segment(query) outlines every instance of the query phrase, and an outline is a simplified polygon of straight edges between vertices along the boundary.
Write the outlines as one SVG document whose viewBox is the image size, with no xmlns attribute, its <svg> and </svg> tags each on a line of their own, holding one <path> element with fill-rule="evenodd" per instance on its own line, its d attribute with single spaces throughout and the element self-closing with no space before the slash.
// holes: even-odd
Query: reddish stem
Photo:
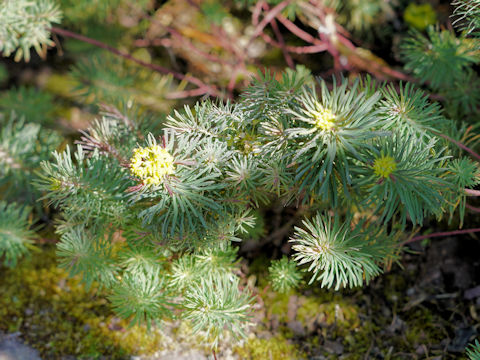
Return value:
<svg viewBox="0 0 480 360">
<path fill-rule="evenodd" d="M 276 20 L 273 18 L 270 23 L 277 39 L 283 54 L 288 67 L 292 68 L 293 70 L 294 66 L 295 68 L 293 60 L 286 48 L 286 44 L 279 28 Z M 267 3 L 264 3 L 264 7 L 268 12 L 269 8 L 269 7 Z"/>
<path fill-rule="evenodd" d="M 187 81 L 198 86 L 199 90 L 196 90 L 202 94 L 210 94 L 208 95 L 224 98 L 224 95 L 222 94 L 215 88 L 206 84 L 199 79 L 195 77 L 177 72 L 159 65 L 149 63 L 134 57 L 130 54 L 99 41 L 67 30 L 55 27 L 51 27 L 50 31 L 63 36 L 76 39 L 90 44 L 106 50 L 114 54 L 134 62 L 140 65 L 163 74 L 169 74 L 178 79 L 183 81 Z"/>
<path fill-rule="evenodd" d="M 459 147 L 467 152 L 475 158 L 480 161 L 480 155 L 465 145 L 458 141 L 444 134 L 438 132 L 434 132 L 435 134 L 444 138 L 453 143 Z"/>
<path fill-rule="evenodd" d="M 278 15 L 277 18 L 287 29 L 301 39 L 309 43 L 317 45 L 324 45 L 324 43 L 320 40 L 314 37 L 308 33 L 301 29 L 292 22 L 281 15 Z"/>
<path fill-rule="evenodd" d="M 444 232 L 440 232 L 428 234 L 429 235 L 416 236 L 410 239 L 403 242 L 402 246 L 413 242 L 429 238 L 440 237 L 465 234 L 472 233 L 480 232 L 480 228 L 473 228 L 471 229 L 457 230 Z"/>
<path fill-rule="evenodd" d="M 478 190 L 470 189 L 466 188 L 465 190 L 464 188 L 465 193 L 470 196 L 480 196 L 480 191 Z"/>
<path fill-rule="evenodd" d="M 270 10 L 265 16 L 259 24 L 258 24 L 247 45 L 246 48 L 249 48 L 252 42 L 259 36 L 260 36 L 264 29 L 281 11 L 289 4 L 291 0 L 285 0 L 280 3 Z"/>
<path fill-rule="evenodd" d="M 467 203 L 465 206 L 466 206 L 466 208 L 474 212 L 479 213 L 480 213 L 480 209 L 479 207 L 475 207 Z"/>
<path fill-rule="evenodd" d="M 284 17 L 280 13 L 277 18 L 287 29 L 301 39 L 305 41 L 314 45 L 318 45 L 325 46 L 325 50 L 326 50 L 331 54 L 334 59 L 334 64 L 335 70 L 340 70 L 342 67 L 339 58 L 340 55 L 337 49 L 332 45 L 328 39 L 324 39 L 320 40 L 320 39 L 314 37 L 308 33 L 301 29 L 292 22 Z"/>
</svg>

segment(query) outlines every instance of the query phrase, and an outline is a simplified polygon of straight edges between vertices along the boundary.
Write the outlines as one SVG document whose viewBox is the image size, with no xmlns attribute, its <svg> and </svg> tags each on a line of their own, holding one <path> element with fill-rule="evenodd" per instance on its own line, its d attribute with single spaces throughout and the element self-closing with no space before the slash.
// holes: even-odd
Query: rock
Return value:
<svg viewBox="0 0 480 360">
<path fill-rule="evenodd" d="M 208 357 L 201 353 L 202 352 L 195 351 L 191 351 L 187 354 L 173 353 L 167 354 L 163 354 L 159 357 L 156 359 L 161 360 L 208 360 Z"/>
<path fill-rule="evenodd" d="M 287 308 L 288 308 L 287 315 L 287 317 L 289 321 L 294 321 L 295 317 L 296 318 L 298 306 L 298 297 L 295 295 L 293 295 L 289 297 L 289 300 Z"/>
<path fill-rule="evenodd" d="M 391 324 L 388 327 L 387 325 L 386 331 L 391 334 L 395 334 L 395 333 L 399 332 L 399 333 L 403 331 L 405 327 L 405 323 L 400 317 L 396 316 L 394 316 L 394 317 Z"/>
<path fill-rule="evenodd" d="M 476 287 L 466 290 L 464 294 L 464 298 L 468 300 L 471 300 L 475 298 L 480 297 L 480 286 L 476 286 Z"/>
<path fill-rule="evenodd" d="M 467 345 L 471 337 L 477 333 L 473 327 L 463 327 L 461 328 L 457 328 L 455 331 L 455 336 L 453 340 L 449 345 L 447 349 L 451 352 L 455 352 L 460 353 L 464 352 L 465 348 Z"/>
<path fill-rule="evenodd" d="M 324 345 L 325 350 L 330 353 L 338 355 L 342 354 L 344 350 L 344 348 L 342 344 L 338 342 L 334 341 L 325 340 Z"/>
<path fill-rule="evenodd" d="M 289 321 L 287 324 L 288 328 L 293 332 L 295 336 L 305 336 L 305 330 L 301 322 L 299 321 Z"/>
<path fill-rule="evenodd" d="M 0 335 L 0 360 L 41 360 L 41 359 L 36 350 L 22 343 L 18 340 L 16 335 Z"/>
<path fill-rule="evenodd" d="M 415 353 L 418 355 L 424 355 L 426 352 L 426 346 L 422 344 L 423 345 L 420 345 L 416 348 Z"/>
</svg>

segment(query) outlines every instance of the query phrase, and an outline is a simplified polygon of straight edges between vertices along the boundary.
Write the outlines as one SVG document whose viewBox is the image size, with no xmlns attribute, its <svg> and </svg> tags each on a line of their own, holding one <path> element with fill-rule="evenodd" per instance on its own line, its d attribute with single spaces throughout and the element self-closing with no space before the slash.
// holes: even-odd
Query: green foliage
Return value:
<svg viewBox="0 0 480 360">
<path fill-rule="evenodd" d="M 0 282 L 1 303 L 0 308 L 0 329 L 4 332 L 22 332 L 25 342 L 37 350 L 43 359 L 55 359 L 67 356 L 78 358 L 96 359 L 102 356 L 114 360 L 122 360 L 133 354 L 152 354 L 164 348 L 166 334 L 158 331 L 148 331 L 146 326 L 138 326 L 128 327 L 128 322 L 120 319 L 111 310 L 107 304 L 104 294 L 95 287 L 88 292 L 82 284 L 79 277 L 69 278 L 67 273 L 57 266 L 54 246 L 40 246 L 41 252 L 22 261 L 13 269 L 2 269 L 2 278 Z"/>
<path fill-rule="evenodd" d="M 438 31 L 432 26 L 427 28 L 427 37 L 420 33 L 415 31 L 411 31 L 411 36 L 406 38 L 402 45 L 402 52 L 406 62 L 405 68 L 411 71 L 423 82 L 427 82 L 435 89 L 440 89 L 444 86 L 448 86 L 454 82 L 462 72 L 471 65 L 479 62 L 480 58 L 476 49 L 476 44 L 473 40 L 463 37 L 457 38 L 453 32 L 446 30 Z"/>
<path fill-rule="evenodd" d="M 30 213 L 30 209 L 15 203 L 8 204 L 4 201 L 0 201 L 0 260 L 2 264 L 8 267 L 15 267 L 19 259 L 31 250 L 34 241 L 37 236 L 35 232 L 30 229 L 31 221 L 29 221 Z"/>
<path fill-rule="evenodd" d="M 215 1 L 206 1 L 201 3 L 201 9 L 209 21 L 215 24 L 219 25 L 221 24 L 223 19 L 228 16 L 228 12 L 221 6 L 221 4 Z"/>
<path fill-rule="evenodd" d="M 462 158 L 451 161 L 447 169 L 448 173 L 447 177 L 449 177 L 451 182 L 454 186 L 452 194 L 450 196 L 450 206 L 451 219 L 453 216 L 454 210 L 458 208 L 460 217 L 460 224 L 462 227 L 465 213 L 466 202 L 467 198 L 466 189 L 470 189 L 473 188 L 480 183 L 480 171 L 478 163 L 468 158 Z"/>
<path fill-rule="evenodd" d="M 289 240 L 294 244 L 292 248 L 296 252 L 294 258 L 299 265 L 310 264 L 307 270 L 313 273 L 310 283 L 316 280 L 321 281 L 321 287 L 333 287 L 337 290 L 342 287 L 351 287 L 360 286 L 382 272 L 379 263 L 393 257 L 393 247 L 388 236 L 385 236 L 385 230 L 374 224 L 367 225 L 363 220 L 352 228 L 350 226 L 351 218 L 342 223 L 337 216 L 333 220 L 318 213 L 312 220 L 303 220 L 304 229 L 296 227 L 294 236 Z"/>
<path fill-rule="evenodd" d="M 48 93 L 31 87 L 22 86 L 18 88 L 12 88 L 0 95 L 0 109 L 3 113 L 8 114 L 15 113 L 20 118 L 28 120 L 29 122 L 41 124 L 48 123 L 52 118 L 55 107 L 52 96 Z"/>
<path fill-rule="evenodd" d="M 23 57 L 26 61 L 30 61 L 30 49 L 33 47 L 39 55 L 45 56 L 46 52 L 46 47 L 54 45 L 50 38 L 50 34 L 49 30 L 53 23 L 59 23 L 62 17 L 58 7 L 52 0 L 38 0 L 34 1 L 26 0 L 2 0 L 0 3 L 0 22 L 2 26 L 0 29 L 0 50 L 6 57 L 15 52 L 15 60 L 19 62 Z"/>
<path fill-rule="evenodd" d="M 298 287 L 302 278 L 300 271 L 298 270 L 295 262 L 288 259 L 288 258 L 284 256 L 279 260 L 273 260 L 271 266 L 268 268 L 269 272 L 269 279 L 271 283 L 274 290 L 281 293 L 285 293 L 294 288 Z"/>
<path fill-rule="evenodd" d="M 101 285 L 110 286 L 115 283 L 117 272 L 111 253 L 111 247 L 109 242 L 101 238 L 97 239 L 86 233 L 79 227 L 77 227 L 64 234 L 63 234 L 57 247 L 57 255 L 59 258 L 59 266 L 69 271 L 72 276 L 79 274 L 83 274 L 83 280 L 86 284 L 89 289 L 95 280 Z"/>
<path fill-rule="evenodd" d="M 225 276 L 208 276 L 201 279 L 199 283 L 194 284 L 186 290 L 185 299 L 183 305 L 185 309 L 183 317 L 188 320 L 192 321 L 194 331 L 206 331 L 206 337 L 212 341 L 212 346 L 216 346 L 221 338 L 224 328 L 228 329 L 234 337 L 245 336 L 245 327 L 248 323 L 247 311 L 253 299 L 246 291 L 241 292 L 238 288 L 238 278 L 224 275 Z"/>
<path fill-rule="evenodd" d="M 126 220 L 124 215 L 127 198 L 125 191 L 128 184 L 123 183 L 123 173 L 104 171 L 112 167 L 111 160 L 103 157 L 97 152 L 88 158 L 82 147 L 78 146 L 75 154 L 76 164 L 72 160 L 69 146 L 64 153 L 53 152 L 55 163 L 42 162 L 43 172 L 36 182 L 38 189 L 46 192 L 45 199 L 48 199 L 50 204 L 57 206 L 62 205 L 67 219 L 71 219 L 71 223 L 89 224 L 94 219 L 97 224 L 120 223 Z"/>
<path fill-rule="evenodd" d="M 371 29 L 372 26 L 382 24 L 393 17 L 394 12 L 391 3 L 387 1 L 379 0 L 368 1 L 362 0 L 349 0 L 345 2 L 344 7 L 341 12 L 346 18 L 348 15 L 348 20 L 344 19 L 347 25 L 351 30 L 362 33 L 368 33 Z"/>
<path fill-rule="evenodd" d="M 406 23 L 418 30 L 421 31 L 425 30 L 429 25 L 434 25 L 437 20 L 437 16 L 435 12 L 430 3 L 418 4 L 410 3 L 405 10 L 404 15 L 404 19 Z"/>
<path fill-rule="evenodd" d="M 300 7 L 297 3 L 297 1 L 292 1 L 283 9 L 282 14 L 291 20 L 295 20 L 297 14 L 301 12 Z M 242 6 L 251 6 L 249 7 L 256 5 L 258 2 L 255 0 L 235 0 L 235 3 Z M 283 0 L 267 0 L 266 3 L 273 7 L 280 4 Z"/>
<path fill-rule="evenodd" d="M 51 96 L 22 86 L 0 95 L 0 108 L 8 117 L 1 117 L 0 154 L 2 199 L 31 203 L 38 198 L 59 210 L 56 225 L 60 239 L 56 248 L 61 267 L 73 275 L 80 275 L 87 286 L 102 286 L 117 313 L 133 325 L 178 317 L 188 320 L 216 346 L 227 330 L 235 337 L 245 335 L 252 299 L 241 275 L 237 248 L 231 244 L 253 232 L 262 237 L 264 227 L 254 214 L 274 206 L 299 207 L 296 214 L 305 216 L 302 228 L 297 227 L 291 239 L 294 256 L 271 262 L 268 275 L 275 291 L 286 292 L 302 283 L 299 265 L 325 288 L 360 287 L 382 272 L 382 266 L 392 263 L 400 250 L 399 231 L 450 212 L 451 219 L 457 209 L 463 221 L 468 190 L 479 184 L 478 166 L 439 137 L 445 133 L 457 139 L 459 129 L 467 134 L 466 125 L 453 125 L 449 117 L 473 121 L 480 99 L 480 82 L 473 66 L 479 62 L 477 40 L 429 26 L 427 36 L 415 31 L 401 46 L 407 69 L 444 98 L 445 110 L 412 84 L 378 84 L 371 79 L 314 80 L 309 70 L 301 66 L 277 76 L 267 71 L 254 80 L 237 102 L 204 100 L 171 113 L 164 122 L 160 112 L 167 112 L 169 103 L 165 98 L 175 98 L 186 84 L 174 88 L 172 78 L 101 53 L 75 61 L 70 76 L 75 84 L 74 92 L 88 103 L 113 102 L 119 107 L 103 106 L 102 116 L 81 134 L 74 147 L 58 148 L 59 138 L 34 122 L 46 123 L 54 112 Z M 31 45 L 41 54 L 50 43 L 48 29 L 60 19 L 58 9 L 48 1 L 1 1 L 0 19 L 8 16 L 7 29 L 0 33 L 0 49 L 5 56 L 17 50 L 16 59 L 28 58 Z M 137 39 L 138 28 L 119 32 L 129 20 L 114 11 L 118 8 L 130 14 L 135 6 L 122 0 L 63 2 L 66 19 L 93 36 L 122 40 L 122 53 L 127 36 Z M 348 0 L 339 12 L 351 14 L 350 29 L 363 34 L 388 20 L 394 11 L 386 1 Z M 18 239 L 28 239 L 12 247 L 10 238 L 4 241 L 6 265 L 11 266 L 30 244 L 31 232 L 18 230 Z M 228 15 L 225 5 L 210 1 L 201 4 L 201 11 L 219 26 Z M 2 202 L 0 210 L 21 220 L 0 225 L 25 229 L 27 216 Z M 292 2 L 282 12 L 290 18 L 305 19 L 301 2 Z M 153 117 L 131 105 L 135 102 L 157 112 Z M 360 51 L 349 55 L 339 54 L 353 64 Z M 35 181 L 36 191 L 30 187 L 39 163 L 41 168 Z M 464 17 L 470 19 L 474 11 L 469 9 Z M 27 15 L 15 22 L 22 10 Z M 273 7 L 282 1 L 267 1 Z M 473 83 L 470 91 L 464 83 Z"/>
<path fill-rule="evenodd" d="M 188 289 L 190 285 L 200 282 L 202 278 L 209 277 L 226 276 L 236 270 L 236 256 L 237 248 L 229 247 L 224 250 L 220 249 L 207 249 L 196 254 L 186 254 L 173 261 L 171 267 L 170 286 L 182 290 Z"/>
<path fill-rule="evenodd" d="M 131 325 L 147 323 L 149 327 L 151 320 L 159 320 L 166 316 L 171 316 L 170 302 L 172 301 L 166 288 L 166 283 L 163 276 L 159 273 L 158 268 L 150 273 L 142 272 L 134 275 L 126 273 L 120 281 L 113 287 L 113 293 L 109 298 L 115 311 L 123 318 L 131 318 Z"/>
<path fill-rule="evenodd" d="M 116 7 L 121 6 L 122 0 L 95 0 L 87 1 L 81 0 L 77 1 L 71 0 L 61 0 L 61 5 L 64 10 L 66 19 L 68 21 L 72 21 L 79 22 L 79 17 L 90 18 L 94 18 L 100 20 L 105 20 L 109 12 L 113 11 Z"/>
<path fill-rule="evenodd" d="M 404 136 L 395 134 L 391 137 L 384 137 L 368 151 L 369 162 L 373 165 L 359 170 L 356 177 L 357 185 L 366 187 L 369 194 L 365 200 L 367 204 L 375 206 L 376 212 L 381 210 L 381 218 L 388 222 L 398 211 L 401 223 L 405 223 L 407 213 L 412 224 L 422 224 L 425 217 L 429 215 L 440 215 L 444 201 L 442 190 L 449 185 L 443 178 L 445 171 L 441 163 L 447 158 L 441 156 L 441 151 L 434 152 L 435 138 L 427 142 L 421 138 L 411 134 Z"/>
<path fill-rule="evenodd" d="M 367 145 L 366 140 L 379 135 L 374 129 L 381 125 L 381 120 L 373 110 L 374 104 L 381 98 L 379 93 L 369 96 L 364 92 L 358 91 L 358 82 L 348 89 L 348 83 L 344 80 L 339 87 L 335 83 L 332 91 L 328 90 L 325 81 L 321 82 L 322 98 L 318 99 L 313 88 L 304 88 L 301 94 L 297 97 L 295 106 L 287 110 L 286 114 L 280 119 L 270 118 L 266 125 L 262 124 L 265 129 L 265 148 L 267 152 L 274 151 L 278 153 L 278 148 L 283 150 L 288 163 L 287 167 L 293 167 L 295 171 L 294 183 L 298 186 L 297 194 L 301 194 L 305 202 L 316 196 L 330 200 L 334 206 L 338 203 L 337 187 L 342 186 L 348 197 L 348 188 L 351 184 L 350 168 L 353 162 L 362 158 L 361 153 Z"/>
<path fill-rule="evenodd" d="M 52 204 L 60 208 L 63 218 L 58 227 L 61 238 L 58 252 L 62 265 L 73 274 L 81 273 L 87 283 L 99 282 L 106 287 L 117 312 L 135 323 L 169 317 L 169 311 L 180 310 L 180 315 L 192 321 L 195 331 L 204 330 L 215 345 L 221 337 L 225 325 L 230 325 L 233 335 L 240 335 L 248 314 L 248 294 L 239 291 L 237 252 L 230 244 L 255 225 L 251 210 L 278 201 L 282 204 L 301 204 L 312 212 L 332 208 L 338 213 L 334 220 L 320 215 L 304 220 L 305 229 L 297 228 L 293 238 L 294 260 L 300 264 L 308 264 L 313 280 L 318 279 L 324 287 L 360 286 L 382 272 L 381 265 L 393 261 L 398 251 L 396 232 L 387 233 L 386 227 L 406 226 L 407 220 L 419 225 L 427 218 L 465 207 L 461 186 L 474 186 L 474 182 L 464 182 L 469 165 L 448 161 L 449 150 L 439 143 L 436 132 L 446 124 L 439 106 L 430 102 L 422 92 L 409 85 L 401 85 L 399 91 L 390 86 L 377 86 L 370 80 L 350 84 L 344 79 L 329 90 L 325 81 L 320 81 L 320 96 L 307 73 L 302 68 L 287 73 L 278 81 L 267 74 L 243 93 L 241 101 L 235 104 L 204 101 L 168 116 L 162 135 L 154 135 L 141 116 L 124 114 L 112 107 L 81 136 L 73 158 L 69 147 L 62 153 L 54 153 L 54 162 L 44 162 L 37 185 Z M 301 277 L 294 261 L 285 258 L 272 263 L 269 275 L 275 289 L 285 291 L 299 284 Z M 370 212 L 374 220 L 352 223 L 355 210 Z M 124 238 L 119 246 L 114 240 L 120 232 Z"/>
<path fill-rule="evenodd" d="M 478 37 L 478 32 L 480 28 L 480 0 L 455 0 L 452 4 L 455 8 L 454 14 L 453 14 L 455 18 L 454 25 L 458 25 L 464 30 Z"/>
<path fill-rule="evenodd" d="M 7 81 L 9 77 L 8 70 L 5 64 L 1 63 L 0 64 L 0 85 L 2 85 Z"/>
<path fill-rule="evenodd" d="M 96 54 L 78 61 L 72 68 L 70 74 L 76 83 L 75 92 L 87 102 L 92 103 L 117 103 L 123 101 L 130 101 L 153 109 L 157 111 L 167 111 L 169 102 L 166 99 L 170 91 L 175 89 L 173 85 L 171 76 L 163 76 L 122 60 L 116 57 L 103 54 Z"/>
<path fill-rule="evenodd" d="M 382 37 L 390 31 L 386 26 L 388 22 L 395 18 L 394 6 L 398 4 L 393 2 L 380 0 L 326 0 L 322 3 L 327 7 L 335 10 L 336 14 L 336 21 L 344 27 L 362 37 L 362 41 L 372 41 L 375 35 Z"/>
<path fill-rule="evenodd" d="M 41 205 L 35 201 L 40 197 L 39 193 L 32 185 L 32 181 L 35 177 L 34 173 L 38 168 L 40 162 L 51 158 L 51 152 L 56 149 L 60 142 L 60 138 L 55 132 L 42 128 L 39 124 L 31 123 L 17 117 L 14 112 L 5 117 L 0 114 L 0 187 L 2 190 L 1 198 L 8 201 L 17 201 L 32 205 L 36 204 L 36 210 L 41 212 Z"/>
<path fill-rule="evenodd" d="M 480 344 L 477 339 L 475 342 L 469 345 L 466 350 L 466 355 L 468 356 L 469 360 L 479 360 L 480 358 Z"/>
<path fill-rule="evenodd" d="M 430 131 L 439 129 L 445 120 L 441 114 L 441 108 L 439 103 L 429 101 L 427 94 L 410 83 L 400 83 L 400 87 L 397 91 L 393 85 L 389 85 L 382 89 L 384 97 L 380 103 L 379 110 L 386 121 L 386 128 L 400 132 L 405 131 L 418 134 L 423 133 L 428 130 Z"/>
</svg>

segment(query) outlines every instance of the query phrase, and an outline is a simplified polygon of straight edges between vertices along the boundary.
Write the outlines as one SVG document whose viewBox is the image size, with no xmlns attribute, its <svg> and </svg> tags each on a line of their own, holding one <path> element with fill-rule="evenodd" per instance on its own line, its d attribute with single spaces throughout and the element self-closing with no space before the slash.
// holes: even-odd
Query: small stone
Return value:
<svg viewBox="0 0 480 360">
<path fill-rule="evenodd" d="M 301 322 L 299 321 L 289 321 L 287 324 L 288 328 L 297 336 L 304 336 L 305 334 L 305 330 Z"/>
<path fill-rule="evenodd" d="M 405 323 L 402 319 L 397 316 L 395 316 L 390 325 L 386 327 L 387 332 L 394 334 L 394 333 L 402 331 L 405 327 Z"/>
<path fill-rule="evenodd" d="M 344 348 L 342 344 L 338 342 L 333 341 L 325 340 L 324 345 L 325 350 L 330 353 L 338 355 L 342 354 L 344 350 Z"/>
<path fill-rule="evenodd" d="M 0 337 L 0 360 L 41 360 L 36 350 L 22 343 L 13 337 Z"/>
<path fill-rule="evenodd" d="M 415 353 L 419 355 L 424 355 L 425 353 L 425 345 L 420 345 L 416 348 Z"/>
<path fill-rule="evenodd" d="M 465 291 L 464 296 L 465 299 L 470 300 L 475 298 L 480 297 L 480 286 L 475 286 L 477 287 L 471 288 Z"/>
</svg>

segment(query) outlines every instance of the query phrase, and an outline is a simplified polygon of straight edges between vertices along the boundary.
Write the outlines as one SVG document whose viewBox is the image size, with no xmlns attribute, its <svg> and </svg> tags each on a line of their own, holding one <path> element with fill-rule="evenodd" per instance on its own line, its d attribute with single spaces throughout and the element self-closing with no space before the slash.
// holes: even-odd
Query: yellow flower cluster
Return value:
<svg viewBox="0 0 480 360">
<path fill-rule="evenodd" d="M 152 184 L 156 185 L 160 184 L 167 175 L 173 174 L 175 169 L 173 157 L 163 148 L 157 145 L 153 145 L 145 148 L 141 147 L 134 150 L 134 154 L 130 161 L 130 170 L 133 175 L 143 180 L 147 184 Z"/>
<path fill-rule="evenodd" d="M 373 166 L 374 172 L 375 174 L 384 178 L 388 177 L 391 174 L 396 170 L 397 166 L 397 164 L 394 159 L 390 156 L 383 156 L 382 154 L 382 156 L 376 159 L 375 160 Z"/>
<path fill-rule="evenodd" d="M 329 109 L 325 109 L 322 105 L 317 103 L 316 106 L 318 110 L 312 112 L 312 114 L 315 120 L 315 124 L 317 128 L 327 131 L 331 130 L 335 124 L 335 114 Z"/>
</svg>

